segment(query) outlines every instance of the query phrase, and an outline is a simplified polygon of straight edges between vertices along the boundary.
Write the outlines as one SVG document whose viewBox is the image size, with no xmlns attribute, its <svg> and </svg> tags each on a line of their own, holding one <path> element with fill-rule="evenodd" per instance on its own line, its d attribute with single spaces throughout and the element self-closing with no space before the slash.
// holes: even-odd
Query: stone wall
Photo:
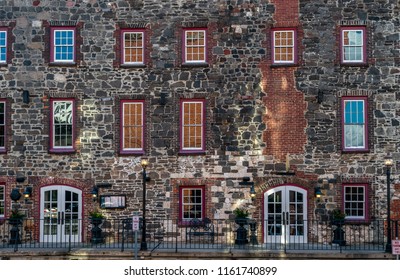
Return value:
<svg viewBox="0 0 400 280">
<path fill-rule="evenodd" d="M 300 183 L 309 190 L 310 218 L 329 215 L 329 210 L 338 207 L 342 200 L 340 191 L 342 182 L 361 182 L 369 184 L 372 215 L 378 217 L 385 216 L 385 174 L 382 160 L 388 151 L 398 161 L 400 108 L 398 92 L 399 54 L 399 1 L 334 1 L 318 0 L 284 1 L 268 0 L 164 1 L 148 0 L 112 1 L 92 0 L 48 1 L 0 0 L 0 26 L 13 26 L 12 61 L 0 68 L 0 98 L 6 98 L 10 105 L 7 153 L 0 156 L 0 178 L 13 177 L 19 172 L 27 177 L 26 184 L 34 184 L 33 202 L 21 204 L 33 213 L 38 213 L 38 192 L 46 178 L 59 178 L 53 182 L 67 181 L 82 188 L 85 195 L 86 213 L 95 206 L 90 197 L 91 186 L 100 182 L 112 183 L 111 189 L 101 190 L 101 194 L 123 194 L 127 196 L 127 209 L 110 211 L 106 214 L 113 217 L 126 216 L 141 209 L 142 188 L 140 157 L 119 155 L 119 100 L 128 97 L 145 99 L 147 108 L 146 157 L 149 161 L 148 174 L 152 179 L 148 186 L 148 210 L 150 216 L 175 217 L 178 186 L 182 184 L 202 184 L 207 186 L 207 214 L 214 218 L 230 218 L 235 205 L 248 205 L 255 217 L 263 218 L 263 192 L 279 184 Z M 368 94 L 370 101 L 370 153 L 342 153 L 340 146 L 339 99 L 342 94 Z M 49 97 L 74 96 L 77 101 L 77 152 L 70 154 L 49 154 Z M 207 100 L 206 151 L 204 155 L 179 155 L 179 100 L 183 97 L 201 97 Z M 48 25 L 55 22 L 64 23 L 72 22 L 79 26 L 79 63 L 72 68 L 49 65 Z M 342 67 L 338 60 L 338 25 L 364 23 L 368 26 L 368 65 L 363 67 Z M 144 27 L 147 32 L 148 53 L 146 66 L 139 68 L 119 67 L 118 28 L 131 25 Z M 270 29 L 276 27 L 294 27 L 298 29 L 299 62 L 296 66 L 275 68 L 271 66 Z M 209 63 L 207 67 L 185 67 L 181 65 L 181 35 L 184 26 L 202 26 L 208 29 Z M 250 176 L 256 183 L 257 199 L 253 204 L 249 198 L 249 190 L 236 188 L 244 176 Z M 319 202 L 313 200 L 313 190 L 319 182 L 325 194 Z M 30 104 L 22 103 L 22 90 L 30 90 Z M 16 185 L 7 183 L 7 193 Z M 162 94 L 166 96 L 166 103 L 160 102 Z"/>
</svg>

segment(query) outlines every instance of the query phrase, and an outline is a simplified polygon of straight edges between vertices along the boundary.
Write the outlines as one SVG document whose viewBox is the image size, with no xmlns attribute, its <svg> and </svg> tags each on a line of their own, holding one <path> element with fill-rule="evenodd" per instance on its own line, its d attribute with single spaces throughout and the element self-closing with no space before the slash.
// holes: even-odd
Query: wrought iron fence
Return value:
<svg viewBox="0 0 400 280">
<path fill-rule="evenodd" d="M 218 219 L 192 223 L 169 219 L 146 219 L 146 237 L 147 247 L 149 251 L 168 249 L 176 252 L 184 250 L 260 250 L 299 251 L 332 250 L 385 251 L 387 229 L 385 220 L 381 219 L 372 220 L 367 223 L 346 222 L 342 223 L 334 223 L 327 221 L 308 220 L 298 224 L 270 224 L 266 221 L 246 220 L 241 223 L 233 220 L 224 220 Z M 45 220 L 25 219 L 19 222 L 4 220 L 0 220 L 0 249 L 12 249 L 16 251 L 20 248 L 38 248 L 61 249 L 85 248 L 116 249 L 123 251 L 127 249 L 134 249 L 139 246 L 142 239 L 141 230 L 133 232 L 131 218 L 123 219 L 106 219 L 96 222 L 89 219 L 79 220 Z M 392 221 L 392 238 L 396 240 L 399 236 L 399 221 Z"/>
</svg>

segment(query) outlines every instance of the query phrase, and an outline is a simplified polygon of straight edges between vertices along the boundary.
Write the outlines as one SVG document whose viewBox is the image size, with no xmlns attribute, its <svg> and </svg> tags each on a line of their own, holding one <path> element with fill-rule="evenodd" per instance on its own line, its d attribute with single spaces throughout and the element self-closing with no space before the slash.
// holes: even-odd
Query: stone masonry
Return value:
<svg viewBox="0 0 400 280">
<path fill-rule="evenodd" d="M 370 216 L 382 218 L 386 215 L 386 183 L 384 157 L 390 152 L 396 163 L 400 158 L 399 144 L 400 110 L 399 76 L 400 72 L 400 8 L 398 0 L 371 1 L 367 0 L 170 0 L 67 0 L 0 0 L 0 26 L 11 31 L 10 61 L 0 67 L 0 99 L 8 101 L 6 152 L 0 155 L 0 182 L 6 185 L 6 214 L 12 208 L 8 193 L 16 187 L 15 176 L 20 175 L 27 177 L 20 189 L 27 185 L 33 185 L 32 200 L 19 202 L 28 215 L 39 218 L 40 188 L 52 184 L 70 185 L 83 190 L 84 218 L 96 205 L 90 194 L 93 185 L 104 182 L 112 184 L 111 188 L 100 190 L 100 194 L 127 195 L 127 208 L 104 210 L 107 217 L 125 217 L 141 210 L 142 198 L 141 158 L 149 159 L 148 176 L 147 208 L 149 217 L 178 218 L 179 186 L 206 186 L 206 213 L 209 218 L 233 218 L 232 210 L 239 205 L 247 206 L 254 218 L 263 219 L 264 192 L 274 187 L 289 184 L 303 187 L 308 192 L 308 218 L 327 218 L 331 210 L 342 204 L 341 185 L 350 182 L 368 184 Z M 368 96 L 369 151 L 361 153 L 343 153 L 341 147 L 340 97 L 345 95 Z M 206 152 L 195 155 L 179 154 L 179 98 L 206 98 Z M 51 97 L 76 98 L 76 153 L 49 153 L 49 101 Z M 119 101 L 126 98 L 144 99 L 146 106 L 145 154 L 136 156 L 120 154 Z M 340 25 L 366 25 L 368 33 L 368 63 L 364 66 L 341 66 L 338 51 Z M 50 64 L 49 27 L 55 24 L 64 25 L 72 24 L 78 28 L 77 42 L 79 46 L 76 65 L 63 67 Z M 119 65 L 120 50 L 118 30 L 126 25 L 146 29 L 146 63 L 144 67 L 123 67 Z M 187 66 L 182 64 L 182 30 L 186 27 L 207 27 L 208 65 Z M 297 64 L 289 66 L 273 66 L 271 54 L 271 29 L 281 27 L 297 29 Z M 257 197 L 253 203 L 249 197 L 249 189 L 238 188 L 238 183 L 246 176 L 254 180 Z M 399 210 L 400 194 L 398 186 L 392 190 L 394 212 Z M 30 104 L 22 103 L 22 90 L 30 91 Z M 323 197 L 317 201 L 314 197 L 314 187 L 322 187 Z M 395 175 L 399 167 L 395 165 L 391 170 Z M 167 102 L 160 102 L 162 94 Z"/>
</svg>

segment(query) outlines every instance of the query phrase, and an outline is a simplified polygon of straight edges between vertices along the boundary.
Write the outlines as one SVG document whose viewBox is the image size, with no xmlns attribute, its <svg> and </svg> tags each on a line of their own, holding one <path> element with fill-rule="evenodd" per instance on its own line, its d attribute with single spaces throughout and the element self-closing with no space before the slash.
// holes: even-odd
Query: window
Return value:
<svg viewBox="0 0 400 280">
<path fill-rule="evenodd" d="M 204 204 L 205 200 L 204 191 L 204 186 L 195 186 L 197 187 L 190 186 L 180 187 L 180 212 L 179 216 L 182 221 L 187 221 L 193 219 L 203 219 L 205 216 L 205 209 Z"/>
<path fill-rule="evenodd" d="M 366 32 L 364 27 L 347 27 L 341 29 L 341 63 L 366 63 Z"/>
<path fill-rule="evenodd" d="M 344 195 L 344 212 L 346 215 L 346 219 L 355 220 L 364 220 L 367 218 L 366 211 L 367 210 L 366 203 L 366 191 L 367 185 L 344 185 L 343 189 Z"/>
<path fill-rule="evenodd" d="M 5 151 L 6 147 L 6 102 L 0 100 L 0 151 Z"/>
<path fill-rule="evenodd" d="M 52 115 L 51 120 L 51 150 L 56 151 L 63 152 L 74 151 L 74 126 L 75 118 L 74 113 L 75 101 L 71 99 L 62 99 L 58 100 L 51 100 L 51 111 Z"/>
<path fill-rule="evenodd" d="M 184 63 L 207 63 L 206 56 L 206 29 L 198 29 L 196 30 L 185 30 L 184 33 L 184 60 L 183 58 Z"/>
<path fill-rule="evenodd" d="M 342 131 L 343 135 L 343 151 L 364 151 L 368 150 L 367 141 L 367 99 L 364 97 L 344 97 L 342 101 L 342 108 L 343 127 Z"/>
<path fill-rule="evenodd" d="M 121 38 L 122 40 L 122 50 L 121 63 L 125 65 L 144 65 L 144 31 L 132 30 L 123 30 Z"/>
<path fill-rule="evenodd" d="M 205 147 L 204 138 L 205 130 L 204 119 L 205 111 L 204 107 L 205 101 L 203 100 L 181 100 L 181 152 L 195 152 L 204 151 L 204 145 Z"/>
<path fill-rule="evenodd" d="M 295 63 L 295 34 L 295 30 L 274 30 L 273 33 L 273 63 L 278 64 L 288 64 Z"/>
<path fill-rule="evenodd" d="M 121 142 L 121 153 L 133 153 L 137 152 L 144 153 L 144 101 L 131 101 L 125 100 L 121 102 L 121 135 L 122 133 Z"/>
<path fill-rule="evenodd" d="M 0 64 L 4 64 L 7 63 L 7 31 L 0 29 Z"/>
<path fill-rule="evenodd" d="M 76 59 L 75 48 L 75 34 L 76 32 L 75 27 L 52 27 L 51 30 L 51 49 L 50 53 L 51 57 L 50 61 L 54 63 L 75 63 Z"/>
<path fill-rule="evenodd" d="M 4 217 L 5 215 L 5 187 L 4 185 L 0 185 L 0 218 Z"/>
</svg>

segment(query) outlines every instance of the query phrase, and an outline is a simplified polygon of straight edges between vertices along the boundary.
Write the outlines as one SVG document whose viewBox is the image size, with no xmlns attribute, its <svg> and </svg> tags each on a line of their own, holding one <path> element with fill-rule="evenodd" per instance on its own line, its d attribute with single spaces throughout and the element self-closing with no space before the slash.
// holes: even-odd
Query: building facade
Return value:
<svg viewBox="0 0 400 280">
<path fill-rule="evenodd" d="M 386 172 L 384 161 L 389 154 L 396 162 L 399 158 L 400 99 L 399 95 L 400 51 L 400 6 L 397 0 L 373 1 L 347 0 L 217 0 L 213 1 L 97 0 L 0 0 L 0 219 L 6 220 L 15 204 L 27 215 L 40 221 L 39 238 L 62 232 L 45 221 L 52 215 L 65 215 L 82 222 L 97 207 L 109 218 L 129 217 L 142 210 L 142 159 L 148 160 L 146 201 L 147 217 L 185 221 L 195 218 L 232 219 L 234 209 L 244 206 L 259 223 L 264 243 L 278 235 L 273 229 L 286 212 L 296 220 L 288 235 L 304 236 L 304 221 L 314 219 L 328 220 L 334 208 L 346 212 L 348 222 L 369 222 L 372 218 L 386 218 Z M 400 189 L 395 178 L 391 193 L 393 218 L 400 218 Z M 31 192 L 29 199 L 11 200 L 10 193 L 16 188 L 22 193 L 28 188 Z M 255 199 L 251 199 L 249 186 L 240 184 L 245 176 L 254 183 Z M 315 190 L 321 190 L 323 197 L 315 198 Z M 99 198 L 94 202 L 92 195 L 95 188 Z M 390 171 L 395 175 L 398 168 L 395 163 Z"/>
</svg>

